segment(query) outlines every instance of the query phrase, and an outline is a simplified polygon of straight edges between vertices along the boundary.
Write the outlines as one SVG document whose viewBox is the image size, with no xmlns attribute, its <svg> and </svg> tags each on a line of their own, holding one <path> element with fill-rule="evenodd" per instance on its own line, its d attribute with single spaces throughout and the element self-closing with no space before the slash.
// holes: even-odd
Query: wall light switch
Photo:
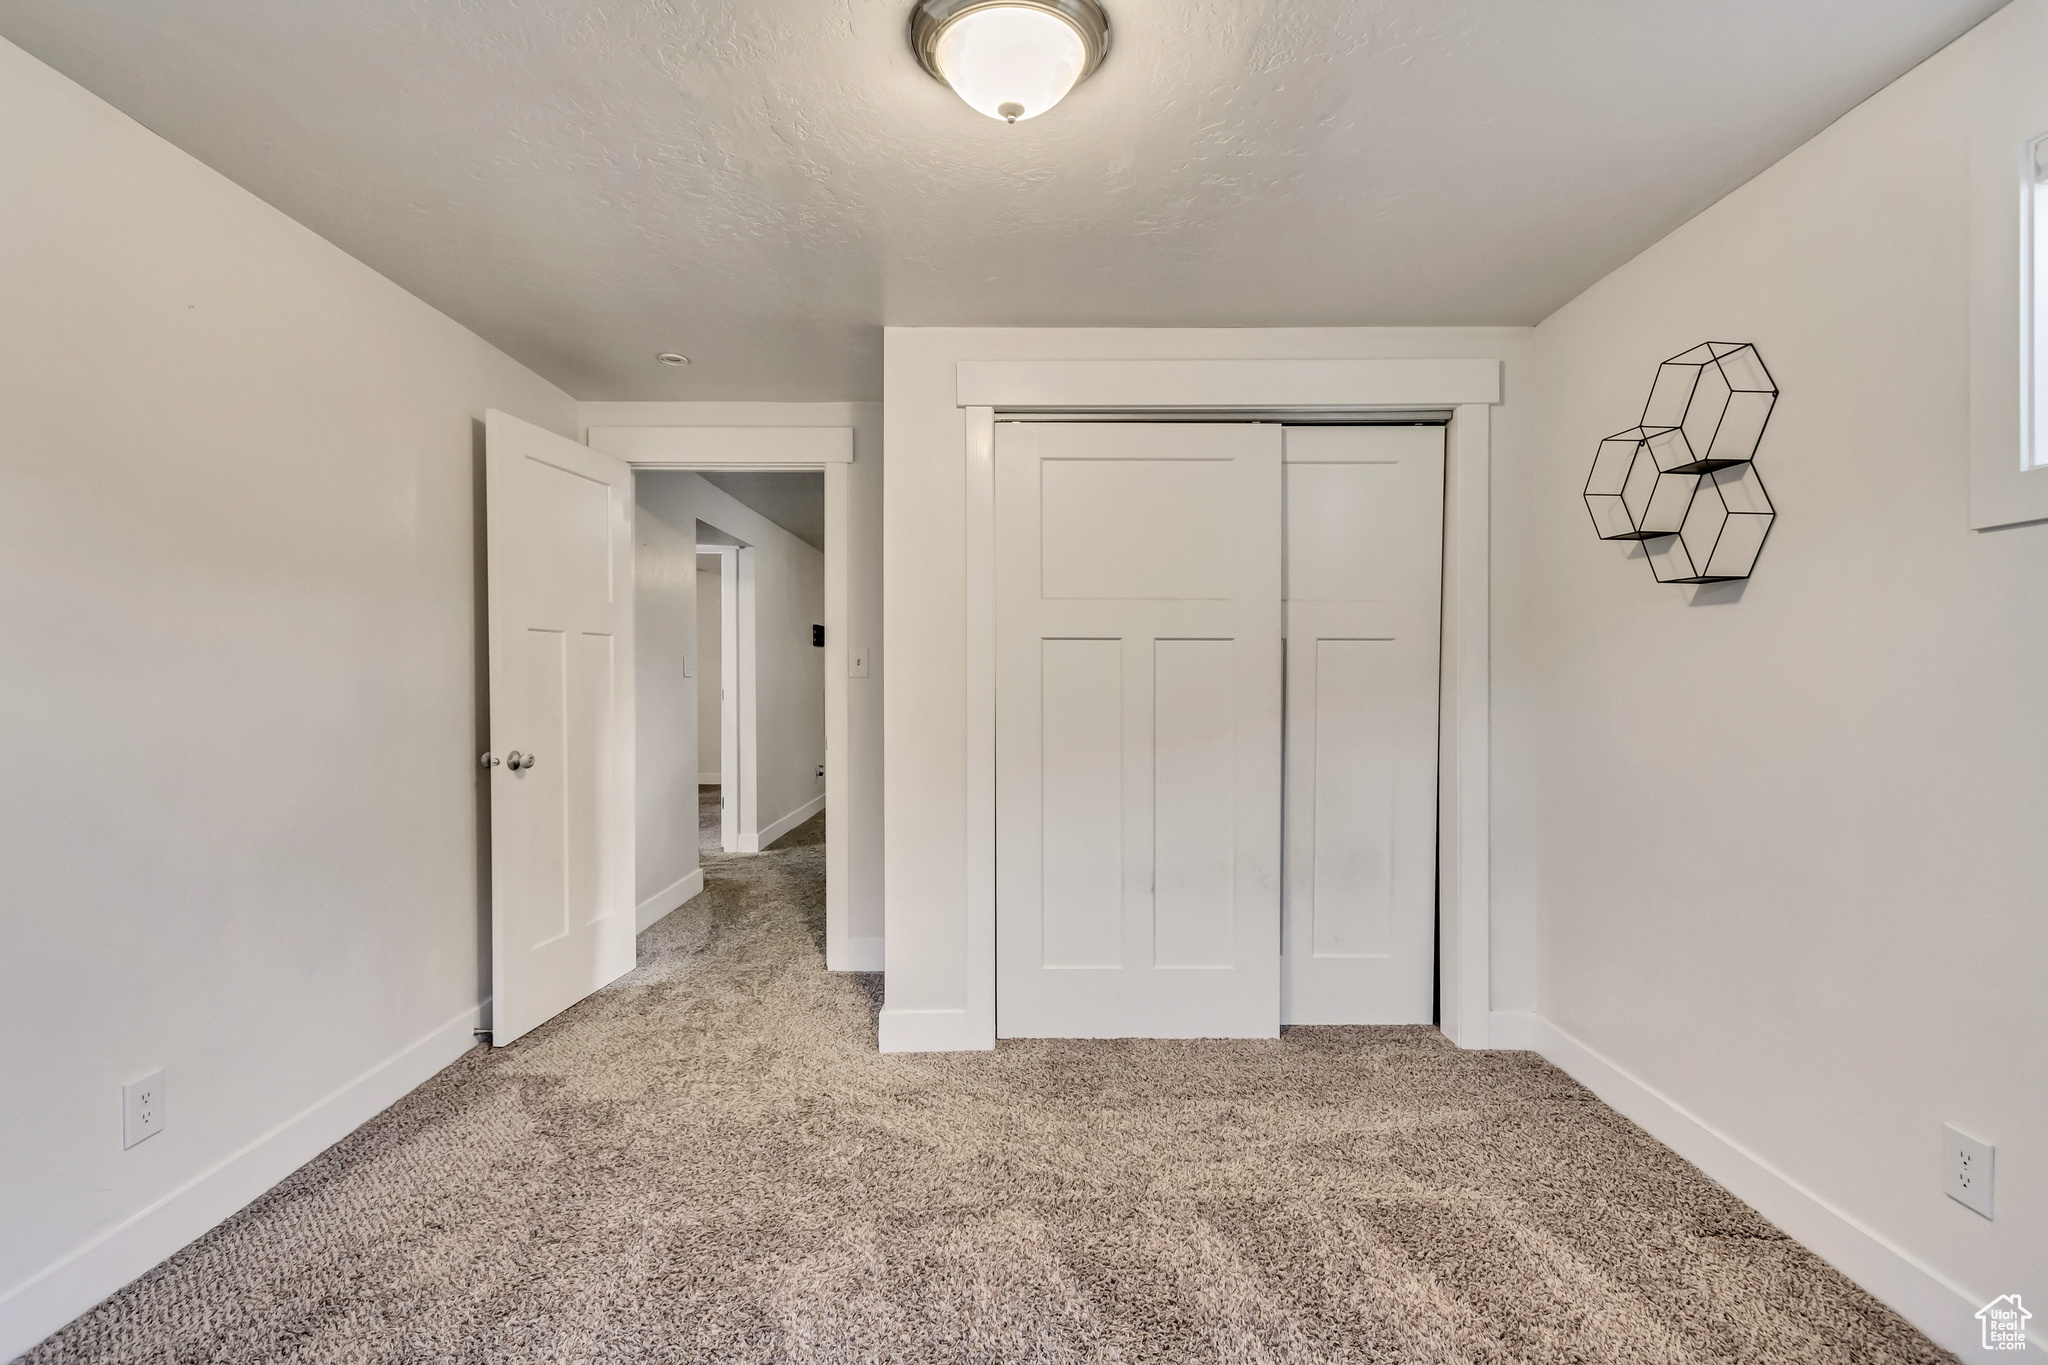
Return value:
<svg viewBox="0 0 2048 1365">
<path fill-rule="evenodd" d="M 869 676 L 868 648 L 864 646 L 851 646 L 848 653 L 848 676 L 854 678 L 864 678 Z"/>
<path fill-rule="evenodd" d="M 695 660 L 693 655 L 685 653 L 682 660 L 682 675 L 686 678 L 694 678 L 694 670 Z"/>
<path fill-rule="evenodd" d="M 1948 1196 L 1989 1220 L 1993 1218 L 1993 1197 L 1995 1148 L 1949 1125 L 1945 1125 L 1945 1189 Z"/>
<path fill-rule="evenodd" d="M 165 1118 L 163 1069 L 159 1068 L 145 1076 L 123 1086 L 124 1132 L 124 1149 L 130 1148 L 163 1130 Z"/>
</svg>

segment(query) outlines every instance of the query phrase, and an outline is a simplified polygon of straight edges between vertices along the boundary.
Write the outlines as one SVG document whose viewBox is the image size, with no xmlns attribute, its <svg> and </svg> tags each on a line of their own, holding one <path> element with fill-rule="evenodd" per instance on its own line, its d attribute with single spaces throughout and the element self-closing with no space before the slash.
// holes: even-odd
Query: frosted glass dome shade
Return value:
<svg viewBox="0 0 2048 1365">
<path fill-rule="evenodd" d="M 1013 123 L 1040 115 L 1063 98 L 1092 66 L 1090 45 L 1073 22 L 1054 10 L 1030 4 L 996 4 L 970 9 L 945 23 L 930 46 L 930 64 L 968 105 L 987 115 Z"/>
</svg>

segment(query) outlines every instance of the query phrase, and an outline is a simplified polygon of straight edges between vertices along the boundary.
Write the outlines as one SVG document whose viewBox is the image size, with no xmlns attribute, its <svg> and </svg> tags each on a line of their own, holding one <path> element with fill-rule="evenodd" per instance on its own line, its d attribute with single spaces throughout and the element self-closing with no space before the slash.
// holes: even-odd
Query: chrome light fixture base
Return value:
<svg viewBox="0 0 2048 1365">
<path fill-rule="evenodd" d="M 1095 0 L 918 0 L 909 19 L 909 43 L 921 66 L 940 83 L 951 85 L 937 64 L 936 53 L 941 34 L 956 21 L 973 12 L 996 8 L 1021 8 L 1037 10 L 1065 21 L 1080 36 L 1086 54 L 1075 85 L 1086 79 L 1100 64 L 1110 49 L 1112 35 L 1106 10 Z"/>
</svg>

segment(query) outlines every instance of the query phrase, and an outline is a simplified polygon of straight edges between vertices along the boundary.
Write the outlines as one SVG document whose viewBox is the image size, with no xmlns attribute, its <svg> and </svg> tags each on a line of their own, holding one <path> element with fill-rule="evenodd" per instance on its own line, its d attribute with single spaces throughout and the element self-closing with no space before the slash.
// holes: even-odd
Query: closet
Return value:
<svg viewBox="0 0 2048 1365">
<path fill-rule="evenodd" d="M 1283 1023 L 1429 1023 L 1432 1015 L 1438 652 L 1444 445 L 1442 426 L 1283 425 L 1275 422 L 999 421 L 995 434 L 997 1029 L 999 1036 L 1272 1037 Z"/>
</svg>

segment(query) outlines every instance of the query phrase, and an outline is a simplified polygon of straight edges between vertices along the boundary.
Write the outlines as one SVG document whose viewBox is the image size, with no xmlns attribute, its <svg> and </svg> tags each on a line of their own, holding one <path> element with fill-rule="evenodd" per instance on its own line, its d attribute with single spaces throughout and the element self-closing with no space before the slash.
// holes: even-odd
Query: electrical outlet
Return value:
<svg viewBox="0 0 2048 1365">
<path fill-rule="evenodd" d="M 1945 1190 L 1948 1196 L 1989 1220 L 1993 1218 L 1993 1203 L 1995 1148 L 1949 1125 L 1945 1125 Z"/>
<path fill-rule="evenodd" d="M 848 652 L 848 676 L 852 678 L 865 678 L 869 676 L 869 652 L 866 646 L 851 646 Z"/>
<path fill-rule="evenodd" d="M 816 766 L 816 776 L 821 779 L 825 777 L 825 765 L 821 763 Z"/>
<path fill-rule="evenodd" d="M 160 1068 L 123 1086 L 124 1134 L 124 1149 L 130 1148 L 162 1131 L 165 1121 L 164 1071 Z"/>
</svg>

